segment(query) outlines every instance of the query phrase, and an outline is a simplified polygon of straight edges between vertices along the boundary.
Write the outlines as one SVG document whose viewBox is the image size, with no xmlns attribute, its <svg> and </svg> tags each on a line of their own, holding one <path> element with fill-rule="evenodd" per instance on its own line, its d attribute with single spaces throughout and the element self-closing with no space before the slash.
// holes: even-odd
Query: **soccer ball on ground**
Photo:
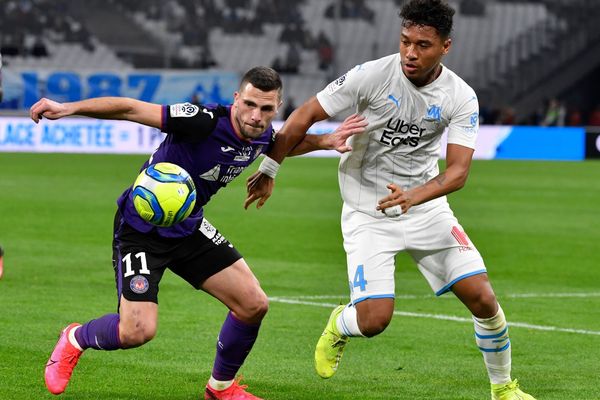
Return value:
<svg viewBox="0 0 600 400">
<path fill-rule="evenodd" d="M 175 164 L 163 162 L 150 165 L 141 172 L 134 183 L 132 193 L 132 197 L 135 208 L 142 219 L 154 225 L 162 227 L 168 227 L 179 223 L 188 217 L 194 208 L 196 199 L 196 190 L 192 179 L 186 170 Z"/>
</svg>

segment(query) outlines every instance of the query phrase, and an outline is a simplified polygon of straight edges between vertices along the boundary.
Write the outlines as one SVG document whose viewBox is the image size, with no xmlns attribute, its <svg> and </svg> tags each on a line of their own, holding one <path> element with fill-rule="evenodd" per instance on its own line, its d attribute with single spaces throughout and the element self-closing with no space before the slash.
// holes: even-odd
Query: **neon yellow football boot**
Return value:
<svg viewBox="0 0 600 400">
<path fill-rule="evenodd" d="M 532 396 L 523 392 L 519 387 L 517 380 L 516 379 L 511 382 L 504 384 L 491 384 L 491 388 L 492 400 L 537 400 Z"/>
<path fill-rule="evenodd" d="M 329 378 L 334 375 L 339 365 L 345 346 L 349 342 L 349 337 L 341 334 L 337 328 L 336 322 L 337 318 L 341 313 L 346 305 L 339 305 L 332 312 L 325 328 L 316 346 L 315 353 L 315 368 L 319 376 L 323 378 Z"/>
</svg>

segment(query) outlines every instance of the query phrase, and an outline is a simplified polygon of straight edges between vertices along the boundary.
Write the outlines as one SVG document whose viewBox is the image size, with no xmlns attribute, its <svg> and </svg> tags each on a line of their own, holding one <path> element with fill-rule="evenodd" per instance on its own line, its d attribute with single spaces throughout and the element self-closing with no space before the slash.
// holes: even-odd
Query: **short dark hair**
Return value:
<svg viewBox="0 0 600 400">
<path fill-rule="evenodd" d="M 453 22 L 453 16 L 456 11 L 443 0 L 411 0 L 404 4 L 399 14 L 403 19 L 402 25 L 406 27 L 411 25 L 430 26 L 436 29 L 439 35 L 444 38 L 448 38 L 451 34 Z"/>
<path fill-rule="evenodd" d="M 267 91 L 278 90 L 280 98 L 282 97 L 282 81 L 279 74 L 273 68 L 262 66 L 258 66 L 247 71 L 242 78 L 240 85 L 241 91 L 248 82 L 255 87 L 263 91 Z"/>
</svg>

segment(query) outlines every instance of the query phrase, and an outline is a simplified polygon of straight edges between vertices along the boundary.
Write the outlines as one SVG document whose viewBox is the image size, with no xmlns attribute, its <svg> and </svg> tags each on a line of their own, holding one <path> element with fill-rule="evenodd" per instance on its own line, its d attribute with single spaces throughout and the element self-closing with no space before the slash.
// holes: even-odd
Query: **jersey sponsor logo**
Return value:
<svg viewBox="0 0 600 400">
<path fill-rule="evenodd" d="M 227 168 L 221 176 L 222 165 L 218 164 L 212 168 L 198 177 L 204 180 L 214 182 L 219 182 L 224 184 L 228 184 L 230 182 L 242 173 L 247 166 L 238 166 L 232 165 L 227 167 Z"/>
<path fill-rule="evenodd" d="M 336 92 L 344 83 L 346 81 L 347 73 L 345 73 L 345 74 L 341 76 L 334 81 L 329 84 L 326 89 L 327 89 L 327 93 L 331 95 L 332 94 Z"/>
<path fill-rule="evenodd" d="M 229 183 L 230 182 L 242 173 L 246 167 L 244 166 L 229 166 L 225 173 L 219 180 L 221 182 L 225 184 Z"/>
<path fill-rule="evenodd" d="M 390 118 L 386 125 L 386 129 L 384 129 L 379 140 L 383 144 L 387 146 L 396 147 L 403 145 L 406 146 L 417 147 L 422 136 L 426 129 L 422 128 L 415 124 L 409 123 L 402 119 L 398 119 Z"/>
<path fill-rule="evenodd" d="M 217 164 L 217 165 L 199 176 L 202 179 L 209 181 L 217 181 L 219 177 L 220 173 L 220 168 L 221 168 L 220 164 Z"/>
<path fill-rule="evenodd" d="M 227 152 L 234 151 L 235 149 L 233 147 L 229 146 L 222 146 L 221 149 L 221 151 L 226 153 Z"/>
<path fill-rule="evenodd" d="M 192 117 L 196 115 L 199 111 L 199 107 L 190 103 L 179 103 L 170 106 L 170 117 Z"/>
<path fill-rule="evenodd" d="M 430 106 L 429 106 L 425 120 L 440 122 L 441 120 L 441 113 L 442 111 L 441 106 L 436 105 L 432 105 Z"/>
<path fill-rule="evenodd" d="M 396 98 L 393 94 L 389 94 L 388 97 L 388 99 L 392 101 L 396 106 L 398 108 L 400 107 L 401 97 L 400 98 Z"/>
<path fill-rule="evenodd" d="M 142 294 L 148 291 L 149 285 L 148 281 L 145 276 L 140 275 L 136 275 L 131 279 L 130 284 L 130 288 L 134 293 L 138 294 Z"/>
</svg>

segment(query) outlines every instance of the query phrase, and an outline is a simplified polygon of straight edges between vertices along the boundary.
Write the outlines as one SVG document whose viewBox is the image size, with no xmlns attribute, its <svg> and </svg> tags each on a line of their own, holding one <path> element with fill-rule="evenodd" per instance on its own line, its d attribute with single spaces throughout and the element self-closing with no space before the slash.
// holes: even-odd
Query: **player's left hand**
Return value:
<svg viewBox="0 0 600 400">
<path fill-rule="evenodd" d="M 376 209 L 387 215 L 388 215 L 390 210 L 394 207 L 400 207 L 400 212 L 396 212 L 389 216 L 397 216 L 402 213 L 406 213 L 413 204 L 412 199 L 409 192 L 404 191 L 403 189 L 395 184 L 391 183 L 386 186 L 391 192 L 389 195 L 381 199 L 378 203 Z M 386 209 L 390 209 L 387 213 Z"/>
<path fill-rule="evenodd" d="M 365 132 L 368 123 L 363 115 L 353 114 L 345 119 L 342 124 L 340 124 L 336 130 L 330 134 L 324 136 L 324 148 L 330 150 L 335 150 L 340 153 L 344 153 L 352 150 L 351 146 L 347 145 L 346 141 L 351 136 Z"/>
<path fill-rule="evenodd" d="M 58 119 L 69 115 L 68 109 L 65 104 L 56 102 L 46 98 L 43 98 L 30 107 L 30 118 L 37 124 L 43 117 L 52 120 Z"/>
<path fill-rule="evenodd" d="M 256 170 L 247 180 L 247 196 L 243 206 L 246 210 L 254 201 L 258 200 L 256 207 L 257 209 L 261 208 L 271 195 L 274 187 L 274 179 Z"/>
</svg>

